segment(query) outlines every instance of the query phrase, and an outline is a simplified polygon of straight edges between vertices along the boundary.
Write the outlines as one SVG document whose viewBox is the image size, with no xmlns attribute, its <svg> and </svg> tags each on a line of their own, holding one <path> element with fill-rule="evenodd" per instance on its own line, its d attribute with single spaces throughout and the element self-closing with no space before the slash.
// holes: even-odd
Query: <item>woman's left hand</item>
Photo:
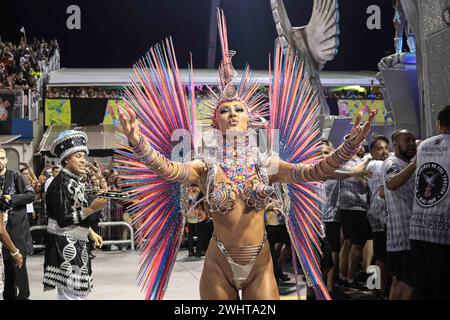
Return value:
<svg viewBox="0 0 450 320">
<path fill-rule="evenodd" d="M 373 120 L 377 113 L 377 110 L 372 110 L 370 113 L 368 121 L 361 125 L 362 114 L 361 112 L 357 115 L 353 126 L 350 135 L 350 142 L 355 145 L 359 145 L 367 136 L 368 132 L 369 132 L 372 120 Z"/>
</svg>

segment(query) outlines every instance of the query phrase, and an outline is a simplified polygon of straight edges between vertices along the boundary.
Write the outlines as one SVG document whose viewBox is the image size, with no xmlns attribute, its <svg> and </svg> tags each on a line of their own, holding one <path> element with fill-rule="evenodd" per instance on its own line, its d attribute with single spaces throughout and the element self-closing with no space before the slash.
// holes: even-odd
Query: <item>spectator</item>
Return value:
<svg viewBox="0 0 450 320">
<path fill-rule="evenodd" d="M 283 273 L 283 271 L 279 260 L 283 246 L 291 248 L 290 238 L 286 227 L 285 220 L 282 214 L 276 212 L 272 210 L 266 210 L 266 223 L 267 239 L 269 243 L 270 247 L 275 278 L 278 284 L 282 281 L 289 281 L 290 279 L 287 274 Z"/>
<path fill-rule="evenodd" d="M 193 185 L 187 189 L 188 195 L 188 204 L 189 202 L 188 211 L 187 221 L 188 233 L 188 242 L 189 256 L 194 256 L 194 255 L 198 258 L 205 254 L 207 245 L 205 239 L 207 236 L 206 224 L 207 224 L 209 220 L 205 209 L 202 202 L 198 203 L 203 197 L 203 195 L 198 187 Z M 197 240 L 194 247 L 194 236 L 196 236 Z M 193 251 L 195 246 L 195 252 Z"/>
<path fill-rule="evenodd" d="M 13 209 L 8 216 L 8 222 L 6 229 L 12 241 L 19 250 L 15 253 L 11 255 L 6 246 L 2 251 L 5 274 L 5 281 L 3 295 L 4 300 L 27 300 L 30 296 L 27 270 L 26 263 L 27 256 L 32 252 L 32 243 L 30 229 L 26 213 L 26 204 L 33 202 L 35 194 L 32 187 L 27 182 L 20 173 L 14 170 L 7 169 L 6 165 L 8 161 L 5 150 L 0 148 L 0 193 L 4 201 L 9 201 Z M 23 266 L 19 268 L 13 256 L 20 253 L 23 257 Z"/>
<path fill-rule="evenodd" d="M 340 277 L 343 284 L 356 289 L 365 290 L 355 279 L 355 275 L 362 258 L 362 250 L 367 241 L 372 238 L 370 225 L 367 218 L 367 196 L 368 188 L 365 180 L 358 178 L 350 178 L 345 180 L 340 181 L 339 205 L 341 224 L 344 237 L 344 241 L 340 253 Z M 355 156 L 343 166 L 342 170 L 349 170 L 355 166 L 362 165 L 365 167 L 366 163 L 361 160 L 359 156 Z"/>
<path fill-rule="evenodd" d="M 386 234 L 386 229 L 387 211 L 384 193 L 381 168 L 384 161 L 389 155 L 389 139 L 383 136 L 377 136 L 372 139 L 370 150 L 371 159 L 366 168 L 373 173 L 372 178 L 370 178 L 368 182 L 369 188 L 369 202 L 368 217 L 373 233 L 373 251 L 376 265 L 380 268 L 381 276 L 380 282 L 381 286 L 379 294 L 383 297 L 387 297 L 387 273 Z"/>
<path fill-rule="evenodd" d="M 51 173 L 52 175 L 48 178 L 46 180 L 44 186 L 44 192 L 46 193 L 48 188 L 50 184 L 54 179 L 60 172 L 60 167 L 56 165 L 54 165 L 51 169 Z"/>
<path fill-rule="evenodd" d="M 34 210 L 33 202 L 26 204 L 26 209 L 29 225 L 30 227 L 35 225 L 36 223 L 36 214 Z M 29 172 L 27 168 L 23 168 L 18 171 L 22 174 L 27 184 L 30 184 L 33 188 L 34 190 L 34 184 Z"/>
<path fill-rule="evenodd" d="M 4 271 L 2 251 L 2 243 L 6 247 L 13 256 L 14 262 L 19 269 L 22 267 L 23 262 L 23 258 L 18 249 L 11 240 L 11 239 L 6 229 L 7 219 L 7 213 L 0 210 L 0 292 L 4 292 Z"/>
<path fill-rule="evenodd" d="M 47 177 L 43 174 L 41 174 L 38 179 L 38 181 L 41 185 L 41 187 L 44 186 L 47 179 Z"/>
<path fill-rule="evenodd" d="M 369 171 L 365 170 L 365 162 L 361 162 L 361 164 L 353 167 L 348 170 L 337 170 L 333 175 L 333 179 L 325 180 L 325 186 L 324 205 L 322 209 L 322 218 L 325 224 L 325 233 L 327 241 L 321 244 L 326 248 L 329 248 L 331 255 L 331 267 L 326 275 L 327 279 L 326 283 L 329 290 L 333 297 L 337 297 L 342 293 L 334 291 L 336 274 L 338 270 L 340 247 L 341 249 L 340 231 L 341 227 L 339 209 L 340 205 L 339 203 L 340 185 L 339 180 L 350 179 L 348 178 L 367 179 L 371 174 Z M 335 151 L 332 143 L 326 140 L 323 140 L 322 151 L 325 156 Z M 323 260 L 326 262 L 327 258 Z"/>
<path fill-rule="evenodd" d="M 55 161 L 51 161 L 51 164 L 48 160 L 46 163 L 45 175 L 48 177 L 51 177 L 52 176 L 52 172 L 53 168 L 54 167 L 56 166 Z"/>
<path fill-rule="evenodd" d="M 388 214 L 387 225 L 387 249 L 389 268 L 392 274 L 392 282 L 389 297 L 390 300 L 410 300 L 413 296 L 413 278 L 411 250 L 409 234 L 414 192 L 414 179 L 412 176 L 414 172 L 413 166 L 408 166 L 411 160 L 416 154 L 416 147 L 414 134 L 407 130 L 396 130 L 392 135 L 392 139 L 395 155 L 385 160 L 382 166 L 382 176 L 385 196 Z M 402 170 L 406 168 L 409 170 Z"/>
<path fill-rule="evenodd" d="M 450 279 L 447 274 L 450 269 L 450 194 L 449 190 L 450 148 L 450 104 L 441 110 L 438 115 L 438 129 L 440 134 L 422 142 L 418 149 L 417 156 L 417 167 L 415 181 L 415 197 L 410 225 L 410 234 L 413 263 L 415 270 L 416 287 L 419 299 L 450 299 Z M 412 168 L 416 167 L 415 163 L 411 163 Z"/>
</svg>

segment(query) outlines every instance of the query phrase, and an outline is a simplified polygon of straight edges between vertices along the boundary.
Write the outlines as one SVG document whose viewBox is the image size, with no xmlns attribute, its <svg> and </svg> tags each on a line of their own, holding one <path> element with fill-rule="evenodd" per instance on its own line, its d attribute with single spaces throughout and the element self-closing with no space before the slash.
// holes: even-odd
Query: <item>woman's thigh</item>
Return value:
<svg viewBox="0 0 450 320">
<path fill-rule="evenodd" d="M 200 281 L 200 296 L 202 300 L 238 300 L 238 293 L 232 285 L 230 281 L 222 270 L 217 262 L 209 261 L 205 257 L 205 261 Z"/>
<path fill-rule="evenodd" d="M 255 262 L 253 269 L 248 279 L 247 285 L 242 292 L 242 300 L 279 300 L 279 292 L 276 280 L 274 275 L 272 259 L 270 253 L 269 247 L 266 242 L 266 246 L 263 248 Z"/>
</svg>

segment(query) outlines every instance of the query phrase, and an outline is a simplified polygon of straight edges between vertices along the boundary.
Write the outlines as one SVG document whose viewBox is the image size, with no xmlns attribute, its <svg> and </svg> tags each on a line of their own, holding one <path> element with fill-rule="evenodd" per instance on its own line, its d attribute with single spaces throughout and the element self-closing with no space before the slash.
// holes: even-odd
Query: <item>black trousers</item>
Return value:
<svg viewBox="0 0 450 320">
<path fill-rule="evenodd" d="M 207 250 L 209 242 L 211 238 L 212 234 L 212 221 L 206 219 L 198 223 L 188 223 L 188 247 L 189 251 L 194 252 L 194 235 L 198 236 L 197 237 L 195 254 L 200 254 Z"/>
<path fill-rule="evenodd" d="M 290 246 L 290 237 L 285 224 L 277 225 L 274 226 L 270 225 L 266 225 L 267 239 L 269 243 L 273 266 L 274 272 L 277 281 L 278 283 L 283 273 L 281 267 L 278 262 L 280 255 L 281 248 L 280 246 L 278 250 L 274 247 L 278 244 L 281 246 L 283 245 Z"/>
<path fill-rule="evenodd" d="M 432 300 L 450 300 L 450 278 L 448 274 L 450 267 L 450 245 L 439 244 L 416 240 L 411 240 L 411 248 L 413 269 L 415 278 L 415 287 L 419 299 Z"/>
<path fill-rule="evenodd" d="M 4 284 L 3 299 L 6 300 L 27 300 L 30 295 L 29 287 L 29 283 L 26 264 L 26 257 L 23 257 L 23 263 L 22 268 L 19 269 L 15 264 L 14 259 L 3 259 L 4 264 L 5 280 Z M 17 294 L 17 290 L 19 291 Z"/>
</svg>

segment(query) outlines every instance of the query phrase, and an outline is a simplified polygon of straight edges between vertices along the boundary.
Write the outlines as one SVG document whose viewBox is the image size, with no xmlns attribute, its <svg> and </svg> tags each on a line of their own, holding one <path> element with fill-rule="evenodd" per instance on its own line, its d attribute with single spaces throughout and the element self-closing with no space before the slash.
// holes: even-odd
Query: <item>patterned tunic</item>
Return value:
<svg viewBox="0 0 450 320">
<path fill-rule="evenodd" d="M 407 250 L 411 250 L 410 244 L 409 233 L 410 220 L 412 211 L 414 188 L 414 178 L 412 175 L 405 184 L 396 190 L 392 191 L 386 188 L 386 181 L 391 177 L 398 173 L 407 167 L 408 163 L 394 156 L 384 161 L 382 168 L 382 175 L 385 192 L 385 196 L 388 213 L 387 226 L 387 252 L 395 252 Z"/>
<path fill-rule="evenodd" d="M 52 289 L 56 287 L 75 295 L 80 296 L 85 296 L 92 290 L 92 278 L 91 263 L 88 252 L 87 245 L 88 240 L 89 226 L 82 213 L 83 208 L 86 208 L 88 204 L 85 197 L 84 191 L 84 187 L 80 182 L 79 177 L 67 170 L 63 168 L 60 174 L 54 179 L 47 192 L 46 197 L 46 201 L 48 216 L 48 237 L 45 250 L 44 273 L 44 290 Z"/>
<path fill-rule="evenodd" d="M 340 185 L 338 180 L 326 180 L 324 183 L 324 198 L 322 210 L 322 218 L 323 222 L 339 222 L 339 216 L 338 212 L 339 204 L 339 189 Z"/>
<path fill-rule="evenodd" d="M 339 209 L 344 210 L 350 210 L 367 211 L 368 207 L 367 200 L 367 196 L 368 188 L 366 184 L 362 182 L 358 179 L 354 177 L 339 181 L 340 185 L 339 196 Z M 348 170 L 362 162 L 362 159 L 351 159 L 341 168 L 344 170 Z"/>
<path fill-rule="evenodd" d="M 383 161 L 379 160 L 371 160 L 367 166 L 367 170 L 372 172 L 373 176 L 369 179 L 368 183 L 370 192 L 370 198 L 368 214 L 368 218 L 373 232 L 378 232 L 385 231 L 385 227 L 387 218 L 387 212 L 386 203 L 385 199 L 381 198 L 379 191 L 379 187 L 383 185 L 381 168 L 382 168 Z"/>
</svg>

